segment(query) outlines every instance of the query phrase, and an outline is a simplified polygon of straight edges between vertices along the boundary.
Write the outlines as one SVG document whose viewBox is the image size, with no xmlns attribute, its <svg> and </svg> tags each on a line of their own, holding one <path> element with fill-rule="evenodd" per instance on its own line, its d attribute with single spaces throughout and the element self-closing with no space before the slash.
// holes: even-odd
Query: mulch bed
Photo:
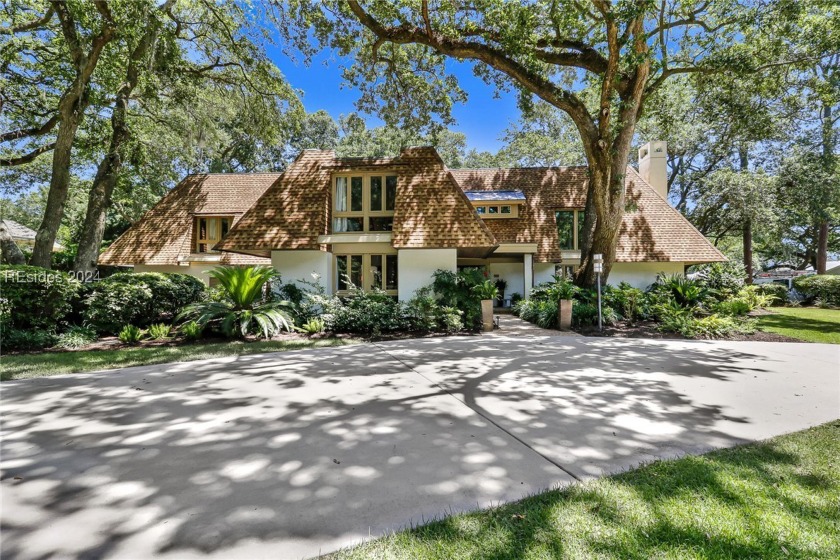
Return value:
<svg viewBox="0 0 840 560">
<path fill-rule="evenodd" d="M 663 339 L 681 340 L 703 340 L 703 338 L 688 338 L 676 333 L 664 333 L 659 331 L 654 322 L 639 322 L 632 326 L 621 322 L 612 326 L 604 326 L 603 331 L 599 331 L 597 326 L 574 329 L 585 336 L 596 337 Z M 749 334 L 738 333 L 714 340 L 753 341 L 766 342 L 795 342 L 800 343 L 804 341 L 774 333 L 756 331 L 755 333 Z"/>
</svg>

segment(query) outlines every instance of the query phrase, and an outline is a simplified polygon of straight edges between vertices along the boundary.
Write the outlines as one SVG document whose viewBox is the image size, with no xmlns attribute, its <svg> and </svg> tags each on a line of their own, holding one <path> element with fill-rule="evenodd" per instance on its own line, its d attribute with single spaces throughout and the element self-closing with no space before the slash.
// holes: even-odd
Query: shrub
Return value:
<svg viewBox="0 0 840 560">
<path fill-rule="evenodd" d="M 456 308 L 463 312 L 463 322 L 466 329 L 473 330 L 479 329 L 481 325 L 481 314 L 480 299 L 473 289 L 486 280 L 483 270 L 479 269 L 468 268 L 455 272 L 444 270 L 438 270 L 433 275 L 434 280 L 432 286 L 432 290 L 438 298 L 438 302 L 440 306 Z"/>
<path fill-rule="evenodd" d="M 598 310 L 596 305 L 585 303 L 576 303 L 572 309 L 572 324 L 576 327 L 582 327 L 597 324 Z"/>
<path fill-rule="evenodd" d="M 464 325 L 462 318 L 462 312 L 459 310 L 452 307 L 444 307 L 439 307 L 439 324 L 442 331 L 448 333 L 456 333 L 464 329 Z"/>
<path fill-rule="evenodd" d="M 268 339 L 281 330 L 291 330 L 291 318 L 288 313 L 292 307 L 291 303 L 284 301 L 271 301 L 263 295 L 265 285 L 278 275 L 276 270 L 268 266 L 241 267 L 227 266 L 220 266 L 211 271 L 210 275 L 218 281 L 221 295 L 218 301 L 206 301 L 190 304 L 179 314 L 178 319 L 193 319 L 203 327 L 209 324 L 218 324 L 225 335 L 231 337 L 244 337 L 256 333 Z"/>
<path fill-rule="evenodd" d="M 326 323 L 322 318 L 314 317 L 308 320 L 300 327 L 303 332 L 310 335 L 315 334 L 323 333 L 326 329 Z"/>
<path fill-rule="evenodd" d="M 768 305 L 783 305 L 789 301 L 789 292 L 787 286 L 775 283 L 759 284 L 755 286 L 757 293 L 767 296 L 769 299 Z"/>
<path fill-rule="evenodd" d="M 185 339 L 190 340 L 197 340 L 202 337 L 203 331 L 203 326 L 195 321 L 189 321 L 182 324 L 179 328 L 179 332 Z"/>
<path fill-rule="evenodd" d="M 757 286 L 752 285 L 748 285 L 738 292 L 737 297 L 746 301 L 749 305 L 751 310 L 757 308 L 768 307 L 771 303 L 773 298 L 760 292 Z"/>
<path fill-rule="evenodd" d="M 718 302 L 714 307 L 714 310 L 717 314 L 731 316 L 745 315 L 751 311 L 753 307 L 747 299 L 739 297 Z"/>
<path fill-rule="evenodd" d="M 668 275 L 660 274 L 652 288 L 653 291 L 665 292 L 670 294 L 674 301 L 680 306 L 686 308 L 691 308 L 699 306 L 706 298 L 709 294 L 707 290 L 696 280 L 689 279 L 680 274 L 676 274 Z"/>
<path fill-rule="evenodd" d="M 433 332 L 441 329 L 442 325 L 442 317 L 443 309 L 453 309 L 451 308 L 442 308 L 432 294 L 430 286 L 418 290 L 412 298 L 402 306 L 402 315 L 407 329 L 416 332 Z"/>
<path fill-rule="evenodd" d="M 52 332 L 41 329 L 35 329 L 25 330 L 10 328 L 3 328 L 0 334 L 0 349 L 2 352 L 15 351 L 24 351 L 39 350 L 52 346 L 57 342 L 57 338 Z"/>
<path fill-rule="evenodd" d="M 824 304 L 835 306 L 840 306 L 840 276 L 832 275 L 810 275 L 795 278 L 793 282 L 795 289 L 805 296 L 808 301 L 820 300 Z"/>
<path fill-rule="evenodd" d="M 25 265 L 1 265 L 0 270 L 0 325 L 18 330 L 53 330 L 63 323 L 72 310 L 72 301 L 80 288 L 80 283 L 66 273 Z"/>
<path fill-rule="evenodd" d="M 693 326 L 693 336 L 702 336 L 710 338 L 718 338 L 729 335 L 740 330 L 738 323 L 731 317 L 725 317 L 715 314 L 699 319 L 695 320 Z"/>
<path fill-rule="evenodd" d="M 519 302 L 523 299 L 523 297 L 520 293 L 516 292 L 515 292 L 511 294 L 510 298 L 511 304 L 512 306 Z"/>
<path fill-rule="evenodd" d="M 97 334 L 95 330 L 89 327 L 79 326 L 73 326 L 68 331 L 58 336 L 57 347 L 65 349 L 76 349 L 87 345 L 97 340 Z"/>
<path fill-rule="evenodd" d="M 157 323 L 149 326 L 148 330 L 148 334 L 151 339 L 158 340 L 166 339 L 170 336 L 171 326 L 163 323 Z"/>
<path fill-rule="evenodd" d="M 379 335 L 383 333 L 398 331 L 408 327 L 407 321 L 403 317 L 400 304 L 395 298 L 380 290 L 364 291 L 356 288 L 345 299 L 333 298 L 327 303 L 324 318 L 329 329 L 335 332 L 357 333 L 367 335 Z"/>
<path fill-rule="evenodd" d="M 557 327 L 558 303 L 555 301 L 547 301 L 545 300 L 536 302 L 536 318 L 535 323 L 540 327 L 546 329 L 551 329 Z"/>
<path fill-rule="evenodd" d="M 680 306 L 675 303 L 670 305 L 658 305 L 655 312 L 660 324 L 658 327 L 660 331 L 678 333 L 687 337 L 693 337 L 695 334 L 695 321 L 691 311 Z"/>
<path fill-rule="evenodd" d="M 86 300 L 87 306 L 86 318 L 98 331 L 114 333 L 124 324 L 134 324 L 143 327 L 153 323 L 172 320 L 184 307 L 202 300 L 205 294 L 205 286 L 201 281 L 191 276 L 182 274 L 144 273 L 117 273 L 99 282 L 93 288 Z"/>
<path fill-rule="evenodd" d="M 611 288 L 605 292 L 604 301 L 609 307 L 615 310 L 625 319 L 631 323 L 646 317 L 647 313 L 645 295 L 642 290 L 635 288 L 624 282 L 621 282 L 618 287 Z"/>
<path fill-rule="evenodd" d="M 133 325 L 127 324 L 119 331 L 118 336 L 120 341 L 126 344 L 135 344 L 140 341 L 144 333 L 140 328 Z"/>
<path fill-rule="evenodd" d="M 746 278 L 746 272 L 743 264 L 738 261 L 731 261 L 713 263 L 702 265 L 696 268 L 697 276 L 704 286 L 718 295 L 719 298 L 724 299 L 733 296 L 744 287 Z"/>
</svg>

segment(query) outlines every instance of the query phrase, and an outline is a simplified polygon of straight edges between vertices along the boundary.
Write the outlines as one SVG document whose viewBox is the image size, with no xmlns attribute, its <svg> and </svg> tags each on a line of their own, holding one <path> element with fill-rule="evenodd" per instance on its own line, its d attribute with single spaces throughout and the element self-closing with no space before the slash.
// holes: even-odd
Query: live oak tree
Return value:
<svg viewBox="0 0 840 560">
<path fill-rule="evenodd" d="M 3 73 L 12 76 L 12 81 L 29 88 L 40 90 L 50 84 L 35 84 L 27 66 L 31 64 L 28 55 L 57 67 L 68 75 L 67 81 L 55 80 L 61 92 L 47 91 L 44 96 L 57 97 L 57 107 L 44 112 L 39 122 L 3 132 L 0 141 L 14 141 L 26 147 L 26 152 L 18 155 L 5 156 L 0 162 L 4 166 L 26 164 L 46 151 L 52 151 L 52 167 L 49 195 L 43 221 L 37 232 L 30 264 L 47 268 L 51 266 L 52 249 L 55 242 L 69 188 L 71 158 L 77 131 L 90 102 L 90 82 L 106 47 L 114 38 L 115 27 L 109 3 L 104 0 L 94 0 L 90 2 L 69 2 L 58 0 L 50 2 L 33 2 L 15 2 L 7 8 L 11 24 L 2 27 L 2 34 L 13 38 L 3 43 Z M 27 45 L 16 40 L 16 36 L 28 33 L 40 33 L 47 36 L 41 44 Z M 53 142 L 38 142 L 41 136 L 53 129 L 57 131 Z M 25 107 L 26 100 L 18 98 L 13 102 Z M 14 58 L 15 54 L 23 64 L 16 66 Z M 31 47 L 31 53 L 17 49 Z M 30 138 L 36 139 L 31 144 L 25 141 Z"/>
<path fill-rule="evenodd" d="M 604 272 L 608 275 L 616 253 L 616 241 L 625 207 L 625 174 L 636 126 L 649 96 L 671 76 L 689 73 L 756 72 L 764 64 L 781 62 L 776 50 L 754 51 L 742 39 L 756 34 L 745 31 L 760 29 L 763 18 L 777 17 L 776 11 L 746 0 L 663 1 L 653 0 L 545 0 L 525 4 L 498 0 L 467 2 L 369 2 L 347 1 L 315 2 L 297 1 L 277 3 L 280 30 L 304 52 L 313 52 L 312 36 L 356 61 L 345 69 L 345 79 L 360 90 L 359 107 L 409 127 L 450 121 L 452 104 L 465 98 L 456 77 L 447 71 L 447 59 L 472 61 L 477 75 L 501 90 L 516 90 L 524 106 L 535 96 L 569 115 L 580 137 L 589 172 L 581 267 L 575 280 L 582 285 L 594 284 L 593 254 L 604 254 Z"/>
</svg>

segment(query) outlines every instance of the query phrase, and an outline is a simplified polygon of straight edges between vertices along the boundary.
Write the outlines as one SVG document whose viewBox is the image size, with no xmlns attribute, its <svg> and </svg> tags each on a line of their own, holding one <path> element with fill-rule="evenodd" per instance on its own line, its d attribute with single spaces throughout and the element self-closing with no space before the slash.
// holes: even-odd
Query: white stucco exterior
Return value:
<svg viewBox="0 0 840 560">
<path fill-rule="evenodd" d="M 555 273 L 555 263 L 533 263 L 533 281 L 535 286 L 542 283 L 552 281 Z"/>
<path fill-rule="evenodd" d="M 457 271 L 457 249 L 399 249 L 398 254 L 398 296 L 401 301 L 409 300 L 417 290 L 432 283 L 434 272 L 439 269 Z"/>
<path fill-rule="evenodd" d="M 645 289 L 655 282 L 657 275 L 661 272 L 668 274 L 684 274 L 685 263 L 679 262 L 638 262 L 634 263 L 614 263 L 609 276 L 607 283 L 616 287 L 620 282 L 626 282 L 635 288 Z"/>
<path fill-rule="evenodd" d="M 525 296 L 524 267 L 524 263 L 500 263 L 491 261 L 489 265 L 489 272 L 493 280 L 502 279 L 507 282 L 507 286 L 505 290 L 505 297 L 509 299 L 512 294 L 517 293 L 521 296 Z"/>
<path fill-rule="evenodd" d="M 137 273 L 150 272 L 187 274 L 195 277 L 202 281 L 204 284 L 209 285 L 210 276 L 208 272 L 219 265 L 215 263 L 204 263 L 202 264 L 190 264 L 189 266 L 167 265 L 135 265 L 133 271 Z"/>
<path fill-rule="evenodd" d="M 303 288 L 301 281 L 314 282 L 313 274 L 317 274 L 319 278 L 319 283 L 325 287 L 326 293 L 331 294 L 333 289 L 332 274 L 332 253 L 316 250 L 284 250 L 282 251 L 272 251 L 271 256 L 272 265 L 280 274 L 283 283 L 293 283 Z"/>
</svg>

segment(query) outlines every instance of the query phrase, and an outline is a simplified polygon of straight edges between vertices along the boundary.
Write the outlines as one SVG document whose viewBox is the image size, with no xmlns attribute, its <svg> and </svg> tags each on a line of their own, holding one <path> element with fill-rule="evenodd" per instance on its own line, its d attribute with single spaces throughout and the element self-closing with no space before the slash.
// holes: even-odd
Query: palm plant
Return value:
<svg viewBox="0 0 840 560">
<path fill-rule="evenodd" d="M 179 320 L 193 320 L 202 327 L 212 323 L 218 324 L 226 336 L 244 338 L 247 334 L 256 331 L 264 337 L 269 338 L 281 330 L 292 330 L 290 317 L 287 310 L 293 308 L 289 301 L 270 301 L 262 295 L 267 283 L 278 275 L 273 268 L 266 266 L 242 267 L 220 266 L 210 272 L 211 277 L 218 281 L 219 289 L 219 296 L 216 301 L 207 301 L 195 303 L 188 306 L 179 314 Z"/>
</svg>

